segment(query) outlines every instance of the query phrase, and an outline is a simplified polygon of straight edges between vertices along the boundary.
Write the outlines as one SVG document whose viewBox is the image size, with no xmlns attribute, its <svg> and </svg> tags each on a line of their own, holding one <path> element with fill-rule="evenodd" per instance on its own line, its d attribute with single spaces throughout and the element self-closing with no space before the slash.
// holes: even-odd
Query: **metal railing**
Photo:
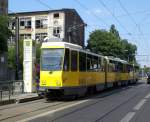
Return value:
<svg viewBox="0 0 150 122">
<path fill-rule="evenodd" d="M 4 100 L 8 100 L 9 99 L 10 101 L 11 96 L 19 94 L 22 94 L 24 91 L 23 87 L 24 89 L 24 82 L 21 80 L 14 80 L 12 81 L 0 81 L 0 101 Z"/>
</svg>

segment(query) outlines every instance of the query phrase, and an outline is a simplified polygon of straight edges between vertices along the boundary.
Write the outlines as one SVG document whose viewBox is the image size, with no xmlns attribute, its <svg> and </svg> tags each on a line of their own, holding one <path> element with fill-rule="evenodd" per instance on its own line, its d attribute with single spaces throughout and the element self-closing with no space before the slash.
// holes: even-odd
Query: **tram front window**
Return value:
<svg viewBox="0 0 150 122">
<path fill-rule="evenodd" d="M 41 58 L 41 69 L 44 71 L 55 71 L 62 70 L 63 61 L 64 53 L 64 49 L 42 49 L 41 55 L 42 53 Z"/>
</svg>

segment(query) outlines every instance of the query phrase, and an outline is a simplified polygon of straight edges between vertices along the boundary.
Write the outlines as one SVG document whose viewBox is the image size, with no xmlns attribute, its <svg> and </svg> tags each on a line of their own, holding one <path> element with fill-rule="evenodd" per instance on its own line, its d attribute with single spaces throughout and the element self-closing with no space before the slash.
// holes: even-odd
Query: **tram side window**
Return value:
<svg viewBox="0 0 150 122">
<path fill-rule="evenodd" d="M 109 71 L 112 72 L 117 72 L 116 67 L 116 62 L 112 60 L 110 60 L 109 65 Z"/>
<path fill-rule="evenodd" d="M 128 72 L 132 72 L 133 70 L 133 66 L 132 65 L 128 65 Z"/>
<path fill-rule="evenodd" d="M 98 59 L 98 71 L 101 71 L 102 70 L 101 63 L 102 65 L 102 61 L 100 57 Z"/>
<path fill-rule="evenodd" d="M 86 54 L 82 52 L 80 52 L 79 55 L 79 70 L 82 71 L 86 71 Z"/>
<path fill-rule="evenodd" d="M 91 62 L 90 58 L 87 57 L 86 61 L 87 59 L 87 71 L 89 71 L 91 66 Z"/>
<path fill-rule="evenodd" d="M 123 64 L 122 63 L 118 63 L 118 71 L 123 72 Z"/>
<path fill-rule="evenodd" d="M 105 71 L 105 59 L 103 58 L 101 58 L 101 61 L 99 61 L 101 67 L 101 71 Z"/>
<path fill-rule="evenodd" d="M 98 57 L 97 56 L 93 56 L 92 61 L 93 67 L 93 71 L 98 71 Z"/>
<path fill-rule="evenodd" d="M 69 59 L 69 51 L 70 53 L 69 49 L 66 49 L 65 52 L 64 65 L 63 69 L 65 70 L 63 71 L 69 71 L 70 68 L 69 67 L 70 60 Z"/>
<path fill-rule="evenodd" d="M 93 67 L 92 66 L 92 56 L 88 54 L 87 55 L 87 59 L 86 57 L 87 63 L 87 71 L 91 71 Z"/>
<path fill-rule="evenodd" d="M 77 71 L 77 51 L 71 51 L 71 71 Z"/>
<path fill-rule="evenodd" d="M 128 73 L 128 71 L 127 64 L 124 64 L 124 72 L 127 73 Z"/>
</svg>

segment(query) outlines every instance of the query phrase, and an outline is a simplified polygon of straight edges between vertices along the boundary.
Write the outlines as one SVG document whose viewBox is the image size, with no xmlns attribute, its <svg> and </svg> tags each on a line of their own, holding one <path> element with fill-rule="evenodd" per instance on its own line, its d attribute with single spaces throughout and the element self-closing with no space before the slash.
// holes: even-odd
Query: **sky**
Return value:
<svg viewBox="0 0 150 122">
<path fill-rule="evenodd" d="M 129 42 L 135 44 L 138 48 L 136 56 L 138 63 L 142 66 L 147 65 L 145 66 L 150 66 L 150 6 L 150 0 L 9 0 L 9 12 L 17 12 L 34 11 L 51 10 L 55 9 L 70 8 L 74 8 L 79 14 L 87 25 L 85 29 L 85 42 L 87 45 L 87 41 L 89 37 L 89 34 L 96 29 L 104 29 L 109 30 L 111 25 L 114 24 L 119 32 L 122 39 L 128 39 Z"/>
</svg>

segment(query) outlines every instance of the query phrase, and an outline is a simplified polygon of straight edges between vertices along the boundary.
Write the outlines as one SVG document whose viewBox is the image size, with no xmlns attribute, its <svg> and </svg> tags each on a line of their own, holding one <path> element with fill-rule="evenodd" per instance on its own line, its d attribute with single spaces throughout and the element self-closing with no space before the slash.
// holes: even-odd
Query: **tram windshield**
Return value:
<svg viewBox="0 0 150 122">
<path fill-rule="evenodd" d="M 63 60 L 64 53 L 64 49 L 42 49 L 41 56 L 41 69 L 44 71 L 55 71 L 62 70 Z"/>
</svg>

